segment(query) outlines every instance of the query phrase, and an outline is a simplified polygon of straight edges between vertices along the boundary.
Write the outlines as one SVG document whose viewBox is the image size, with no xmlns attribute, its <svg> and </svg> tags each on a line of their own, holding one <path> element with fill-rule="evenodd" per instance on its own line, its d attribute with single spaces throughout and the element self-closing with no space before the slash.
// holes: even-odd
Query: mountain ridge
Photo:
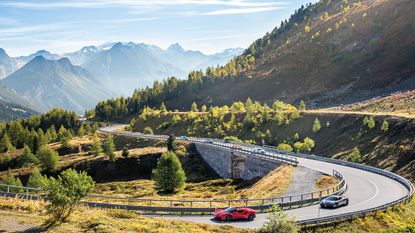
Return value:
<svg viewBox="0 0 415 233">
<path fill-rule="evenodd" d="M 19 70 L 2 80 L 3 84 L 12 89 L 18 94 L 26 98 L 30 104 L 37 105 L 41 105 L 43 109 L 47 110 L 58 107 L 63 108 L 81 113 L 87 108 L 94 105 L 98 101 L 106 97 L 111 96 L 106 90 L 100 90 L 100 86 L 96 79 L 87 71 L 81 67 L 72 65 L 68 58 L 62 58 L 58 60 L 49 60 L 41 56 L 37 56 L 30 61 Z"/>
</svg>

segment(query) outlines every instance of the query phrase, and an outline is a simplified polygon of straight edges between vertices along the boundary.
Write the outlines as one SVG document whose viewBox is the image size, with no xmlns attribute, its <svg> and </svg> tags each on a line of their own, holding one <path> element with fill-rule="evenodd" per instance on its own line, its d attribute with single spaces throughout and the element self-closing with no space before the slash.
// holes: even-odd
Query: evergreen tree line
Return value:
<svg viewBox="0 0 415 233">
<path fill-rule="evenodd" d="M 195 103 L 190 106 L 191 111 L 186 114 L 178 114 L 173 112 L 166 114 L 162 112 L 163 105 L 158 109 L 145 107 L 137 120 L 146 121 L 159 117 L 162 113 L 171 118 L 165 121 L 156 127 L 157 133 L 163 133 L 163 130 L 179 125 L 185 130 L 185 134 L 193 136 L 203 136 L 219 138 L 228 138 L 232 137 L 232 140 L 241 140 L 236 137 L 248 140 L 254 139 L 256 143 L 261 143 L 263 139 L 267 144 L 272 144 L 276 143 L 275 139 L 272 137 L 273 133 L 272 129 L 276 126 L 286 125 L 295 120 L 301 118 L 301 111 L 306 108 L 304 102 L 298 107 L 279 101 L 275 101 L 271 107 L 266 104 L 261 104 L 248 98 L 245 103 L 239 101 L 232 104 L 231 106 L 213 107 L 208 108 L 204 105 L 200 107 Z M 152 133 L 153 129 L 146 127 L 145 132 Z"/>
<path fill-rule="evenodd" d="M 86 123 L 82 123 L 78 121 L 78 116 L 73 112 L 66 111 L 61 109 L 54 109 L 47 113 L 42 115 L 34 115 L 27 119 L 19 119 L 8 123 L 0 122 L 0 153 L 8 152 L 28 146 L 33 153 L 36 153 L 41 146 L 53 142 L 61 142 L 65 147 L 69 146 L 69 140 L 76 135 L 82 136 L 94 132 L 98 129 L 98 125 L 96 124 L 91 125 Z"/>
</svg>

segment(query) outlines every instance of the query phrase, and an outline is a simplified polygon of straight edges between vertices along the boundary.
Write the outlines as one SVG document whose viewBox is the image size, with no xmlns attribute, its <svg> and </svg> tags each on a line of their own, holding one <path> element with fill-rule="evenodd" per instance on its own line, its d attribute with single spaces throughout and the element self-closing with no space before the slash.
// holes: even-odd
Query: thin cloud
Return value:
<svg viewBox="0 0 415 233">
<path fill-rule="evenodd" d="M 138 0 L 99 0 L 101 1 L 95 0 L 97 1 L 74 1 L 76 2 L 58 1 L 30 2 L 28 1 L 7 1 L 0 4 L 7 7 L 18 8 L 43 9 L 62 8 L 92 8 L 117 7 L 123 7 L 121 6 L 139 8 L 153 6 L 161 6 L 184 5 L 218 6 L 239 7 L 252 7 L 256 8 L 261 7 L 274 7 L 288 4 L 287 2 L 281 1 L 268 1 L 262 2 L 239 0 L 231 0 L 227 1 L 223 0 Z"/>
<path fill-rule="evenodd" d="M 14 25 L 18 23 L 18 21 L 16 19 L 7 17 L 0 17 L 0 25 Z"/>
<path fill-rule="evenodd" d="M 217 10 L 204 13 L 201 14 L 204 15 L 220 15 L 239 14 L 245 14 L 256 13 L 272 11 L 282 9 L 284 9 L 284 7 L 256 7 L 254 8 L 234 8 L 221 10 Z"/>
<path fill-rule="evenodd" d="M 237 34 L 235 35 L 225 35 L 221 36 L 207 37 L 197 38 L 183 41 L 185 42 L 189 42 L 202 41 L 217 40 L 221 39 L 225 39 L 238 38 L 246 36 L 242 34 Z"/>
</svg>

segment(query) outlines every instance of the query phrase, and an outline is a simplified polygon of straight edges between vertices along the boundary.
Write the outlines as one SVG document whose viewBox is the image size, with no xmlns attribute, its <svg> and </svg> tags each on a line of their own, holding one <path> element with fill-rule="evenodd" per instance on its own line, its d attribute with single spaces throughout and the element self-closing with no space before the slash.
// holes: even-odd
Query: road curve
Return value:
<svg viewBox="0 0 415 233">
<path fill-rule="evenodd" d="M 398 200 L 408 195 L 410 191 L 401 183 L 385 176 L 368 171 L 342 165 L 305 158 L 297 158 L 300 166 L 330 174 L 335 170 L 343 174 L 348 186 L 347 191 L 343 194 L 348 197 L 350 201 L 348 206 L 336 209 L 320 209 L 318 204 L 285 211 L 294 217 L 297 221 L 319 218 L 319 217 L 334 216 L 347 213 L 350 213 L 361 210 L 365 210 L 381 206 Z M 230 225 L 241 228 L 259 228 L 266 222 L 266 213 L 259 213 L 253 222 L 239 221 L 226 223 L 214 221 L 211 216 L 185 215 L 148 215 L 152 217 L 171 219 L 201 223 L 205 223 L 221 225 Z M 102 132 L 113 133 L 119 129 L 123 125 L 113 125 L 101 129 Z M 142 136 L 140 133 L 132 133 L 137 137 Z"/>
</svg>

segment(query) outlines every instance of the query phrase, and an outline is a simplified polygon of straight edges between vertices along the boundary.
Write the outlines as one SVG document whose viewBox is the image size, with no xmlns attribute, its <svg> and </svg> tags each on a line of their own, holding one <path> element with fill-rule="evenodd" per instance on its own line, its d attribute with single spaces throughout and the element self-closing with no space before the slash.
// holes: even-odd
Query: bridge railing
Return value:
<svg viewBox="0 0 415 233">
<path fill-rule="evenodd" d="M 267 211 L 271 205 L 277 204 L 285 208 L 291 208 L 320 201 L 323 198 L 330 195 L 343 193 L 346 189 L 346 182 L 342 174 L 333 170 L 333 175 L 338 181 L 338 183 L 328 188 L 311 192 L 286 196 L 264 198 L 242 199 L 208 200 L 185 200 L 173 199 L 151 198 L 139 198 L 112 196 L 93 194 L 88 195 L 82 202 L 87 205 L 104 208 L 120 208 L 132 210 L 136 210 L 158 212 L 184 212 L 189 213 L 212 212 L 218 208 L 224 208 L 232 206 L 247 207 L 253 208 L 262 211 Z M 47 199 L 47 196 L 38 196 L 32 192 L 40 192 L 41 190 L 37 188 L 0 184 L 3 190 L 0 194 L 4 196 L 14 197 L 15 196 L 23 198 L 36 199 Z M 26 191 L 22 193 L 16 192 L 15 189 L 22 189 Z"/>
</svg>

